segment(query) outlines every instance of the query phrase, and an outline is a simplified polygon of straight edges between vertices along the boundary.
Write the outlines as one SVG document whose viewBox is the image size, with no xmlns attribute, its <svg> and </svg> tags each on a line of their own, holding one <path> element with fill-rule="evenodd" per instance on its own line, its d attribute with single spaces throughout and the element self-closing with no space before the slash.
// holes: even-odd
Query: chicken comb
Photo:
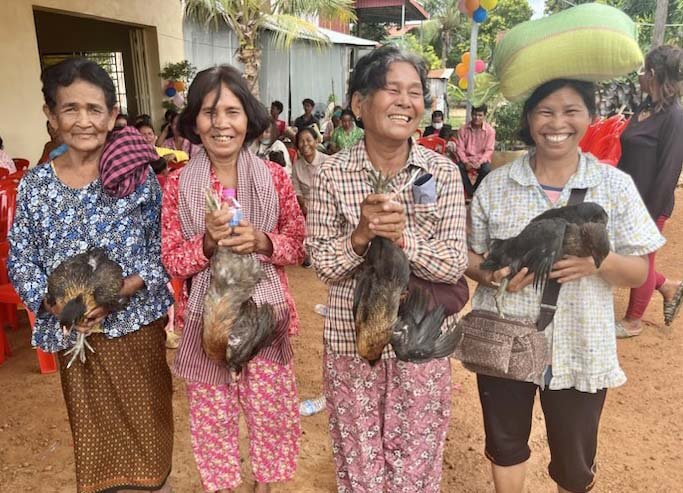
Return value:
<svg viewBox="0 0 683 493">
<path fill-rule="evenodd" d="M 205 192 L 205 203 L 207 211 L 212 212 L 216 211 L 216 210 L 220 209 L 221 203 L 220 197 L 218 195 L 211 187 L 208 187 Z"/>
<path fill-rule="evenodd" d="M 391 174 L 383 175 L 382 171 L 369 170 L 368 173 L 370 183 L 373 188 L 375 194 L 382 194 L 387 193 L 392 191 L 390 184 L 396 174 Z"/>
</svg>

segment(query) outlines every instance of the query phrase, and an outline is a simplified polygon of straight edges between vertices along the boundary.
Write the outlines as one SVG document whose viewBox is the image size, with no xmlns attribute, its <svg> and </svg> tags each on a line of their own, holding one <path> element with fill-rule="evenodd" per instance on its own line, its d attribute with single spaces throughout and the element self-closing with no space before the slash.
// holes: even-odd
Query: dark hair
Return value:
<svg viewBox="0 0 683 493">
<path fill-rule="evenodd" d="M 444 113 L 440 110 L 436 110 L 432 112 L 431 118 L 432 120 L 436 117 L 440 117 L 442 118 L 444 117 Z"/>
<path fill-rule="evenodd" d="M 42 89 L 45 103 L 50 110 L 54 110 L 56 106 L 56 95 L 59 87 L 67 87 L 77 80 L 82 80 L 98 87 L 103 91 L 106 105 L 109 111 L 113 110 L 117 102 L 115 88 L 111 78 L 106 71 L 95 62 L 81 58 L 68 58 L 46 69 L 41 73 Z"/>
<path fill-rule="evenodd" d="M 295 138 L 295 143 L 296 149 L 298 149 L 300 137 L 305 133 L 309 133 L 313 138 L 313 139 L 317 141 L 319 137 L 319 136 L 315 129 L 311 127 L 304 127 L 296 133 Z"/>
<path fill-rule="evenodd" d="M 681 82 L 683 79 L 683 49 L 667 45 L 662 45 L 650 51 L 645 58 L 645 69 L 648 70 L 652 69 L 658 85 L 658 89 L 656 109 L 658 111 L 672 104 L 681 97 Z"/>
<path fill-rule="evenodd" d="M 529 115 L 541 101 L 553 93 L 565 87 L 569 87 L 576 91 L 581 97 L 588 111 L 589 116 L 593 117 L 596 113 L 595 92 L 595 84 L 591 82 L 581 81 L 573 79 L 555 79 L 538 86 L 524 104 L 518 134 L 519 139 L 526 144 L 531 146 L 536 145 L 531 135 L 528 120 Z"/>
<path fill-rule="evenodd" d="M 150 164 L 156 176 L 162 173 L 168 166 L 168 164 L 165 158 L 161 157 L 158 159 L 150 162 Z"/>
<path fill-rule="evenodd" d="M 355 118 L 356 119 L 354 114 L 353 111 L 347 108 L 347 109 L 342 110 L 341 117 L 342 118 L 345 116 L 350 116 L 355 122 Z"/>
<path fill-rule="evenodd" d="M 134 127 L 139 131 L 142 127 L 147 127 L 152 129 L 152 131 L 156 133 L 152 124 L 151 121 L 143 120 L 135 123 Z"/>
<path fill-rule="evenodd" d="M 404 62 L 413 66 L 417 72 L 421 82 L 425 107 L 430 107 L 432 99 L 427 78 L 428 70 L 424 59 L 417 55 L 404 51 L 393 45 L 384 45 L 372 51 L 359 59 L 352 72 L 348 85 L 347 97 L 350 102 L 354 94 L 358 92 L 364 97 L 386 86 L 386 75 L 391 64 L 395 62 Z"/>
<path fill-rule="evenodd" d="M 304 105 L 308 104 L 314 107 L 315 107 L 315 103 L 312 99 L 308 98 L 306 98 L 302 101 L 302 105 Z"/>
<path fill-rule="evenodd" d="M 187 96 L 187 104 L 180 116 L 178 126 L 180 134 L 195 144 L 200 144 L 201 140 L 195 131 L 196 121 L 204 99 L 210 92 L 217 91 L 216 98 L 212 106 L 217 104 L 222 85 L 226 86 L 242 104 L 247 118 L 247 130 L 245 140 L 245 144 L 252 142 L 266 129 L 271 122 L 269 113 L 263 105 L 250 91 L 239 70 L 229 65 L 219 65 L 199 72 L 190 85 Z"/>
<path fill-rule="evenodd" d="M 4 149 L 4 143 L 2 138 L 0 135 L 0 150 Z"/>
<path fill-rule="evenodd" d="M 173 119 L 179 113 L 175 110 L 173 109 L 169 109 L 165 111 L 164 116 L 164 121 L 170 123 Z"/>
<path fill-rule="evenodd" d="M 116 118 L 117 120 L 120 119 L 125 119 L 127 123 L 129 123 L 129 119 L 127 114 L 121 113 L 119 113 Z"/>
<path fill-rule="evenodd" d="M 286 167 L 286 163 L 284 155 L 285 154 L 281 151 L 271 151 L 268 155 L 268 159 L 271 161 L 276 163 L 283 167 Z"/>
<path fill-rule="evenodd" d="M 480 105 L 480 106 L 472 108 L 472 113 L 479 112 L 484 113 L 485 116 L 488 112 L 488 109 L 486 104 L 485 104 Z"/>
<path fill-rule="evenodd" d="M 152 119 L 150 115 L 146 114 L 140 114 L 135 117 L 134 121 L 136 125 L 141 122 L 152 122 Z"/>
<path fill-rule="evenodd" d="M 274 107 L 280 112 L 278 113 L 282 113 L 284 109 L 283 103 L 277 100 L 276 100 L 271 103 L 271 107 Z"/>
</svg>

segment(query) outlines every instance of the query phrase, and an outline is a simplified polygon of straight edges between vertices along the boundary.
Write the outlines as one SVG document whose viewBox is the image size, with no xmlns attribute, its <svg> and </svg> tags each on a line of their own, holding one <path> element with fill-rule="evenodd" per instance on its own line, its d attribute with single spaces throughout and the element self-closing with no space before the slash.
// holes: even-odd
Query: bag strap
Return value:
<svg viewBox="0 0 683 493">
<path fill-rule="evenodd" d="M 559 294 L 561 286 L 555 279 L 549 279 L 544 289 L 542 296 L 540 312 L 537 324 L 537 329 L 542 332 L 550 323 L 553 319 L 556 311 Z M 581 189 L 572 189 L 567 205 L 576 205 L 583 202 L 587 192 L 587 188 Z"/>
</svg>

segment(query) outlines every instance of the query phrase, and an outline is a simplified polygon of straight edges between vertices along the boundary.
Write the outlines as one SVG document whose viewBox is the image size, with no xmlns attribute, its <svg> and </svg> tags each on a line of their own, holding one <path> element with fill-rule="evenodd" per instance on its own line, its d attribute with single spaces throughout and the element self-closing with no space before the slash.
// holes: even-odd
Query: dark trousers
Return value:
<svg viewBox="0 0 683 493">
<path fill-rule="evenodd" d="M 474 184 L 471 183 L 468 174 L 468 170 L 465 164 L 458 162 L 457 164 L 460 170 L 461 175 L 465 191 L 467 196 L 471 198 L 474 194 L 479 185 L 484 178 L 491 170 L 489 163 L 482 163 L 480 167 L 477 171 L 477 176 L 476 180 Z"/>
</svg>

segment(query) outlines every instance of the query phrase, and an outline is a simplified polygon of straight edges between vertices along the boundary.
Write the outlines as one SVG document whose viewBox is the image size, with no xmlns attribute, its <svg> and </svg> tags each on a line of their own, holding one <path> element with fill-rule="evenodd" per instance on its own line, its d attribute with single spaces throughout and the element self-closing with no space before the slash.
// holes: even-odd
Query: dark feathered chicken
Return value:
<svg viewBox="0 0 683 493">
<path fill-rule="evenodd" d="M 68 332 L 84 321 L 85 315 L 91 310 L 97 307 L 102 307 L 110 311 L 115 311 L 124 307 L 127 302 L 126 298 L 121 297 L 119 293 L 123 283 L 123 275 L 121 267 L 115 262 L 109 259 L 105 251 L 100 248 L 93 248 L 85 252 L 74 256 L 62 262 L 49 276 L 47 282 L 47 293 L 46 300 L 48 304 L 56 306 L 59 311 L 59 321 L 63 330 Z M 73 354 L 67 366 L 68 368 L 78 356 L 84 363 L 86 347 L 93 352 L 92 347 L 87 343 L 85 334 L 79 332 L 76 345 L 64 354 Z"/>
<path fill-rule="evenodd" d="M 491 241 L 487 258 L 479 267 L 484 270 L 495 271 L 507 266 L 511 269 L 510 275 L 502 281 L 496 296 L 496 303 L 499 316 L 503 316 L 503 301 L 509 280 L 521 270 L 526 267 L 534 276 L 533 286 L 537 289 L 543 289 L 554 264 L 567 255 L 582 257 L 592 256 L 598 268 L 611 249 L 606 227 L 608 216 L 600 205 L 590 202 L 584 202 L 579 204 L 549 210 L 535 217 L 517 236 L 507 239 L 495 239 Z"/>
<path fill-rule="evenodd" d="M 380 237 L 374 237 L 366 254 L 364 263 L 357 272 L 353 309 L 356 333 L 356 341 L 359 354 L 370 362 L 375 363 L 381 356 L 383 349 L 390 341 L 392 334 L 392 327 L 396 321 L 401 297 L 407 287 L 410 273 L 408 259 L 402 250 L 391 240 Z M 388 193 L 390 179 L 378 173 L 371 176 L 375 193 Z"/>
<path fill-rule="evenodd" d="M 392 329 L 391 345 L 399 360 L 417 363 L 421 363 L 433 359 L 446 357 L 454 351 L 457 341 L 457 335 L 455 331 L 442 332 L 441 327 L 445 318 L 443 306 L 439 306 L 435 309 L 429 310 L 429 301 L 425 292 L 421 288 L 411 289 L 409 295 L 399 308 L 398 319 Z"/>
<path fill-rule="evenodd" d="M 254 256 L 237 254 L 228 248 L 219 246 L 211 259 L 211 280 L 205 297 L 203 319 L 202 345 L 208 357 L 215 361 L 225 363 L 237 373 L 262 348 L 269 344 L 274 334 L 274 323 L 273 308 L 269 305 L 257 306 L 252 298 L 255 287 L 263 275 L 261 264 Z M 211 190 L 206 191 L 206 206 L 208 211 L 216 211 L 220 206 L 220 198 Z"/>
</svg>

